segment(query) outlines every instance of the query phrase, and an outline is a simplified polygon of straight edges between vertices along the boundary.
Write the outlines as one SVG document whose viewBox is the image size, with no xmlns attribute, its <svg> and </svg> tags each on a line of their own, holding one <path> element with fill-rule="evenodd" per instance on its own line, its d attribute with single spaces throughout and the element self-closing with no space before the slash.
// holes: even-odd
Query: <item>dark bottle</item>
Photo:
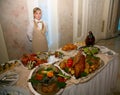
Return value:
<svg viewBox="0 0 120 95">
<path fill-rule="evenodd" d="M 85 40 L 86 47 L 87 46 L 93 46 L 95 43 L 95 38 L 92 32 L 90 30 Z"/>
</svg>

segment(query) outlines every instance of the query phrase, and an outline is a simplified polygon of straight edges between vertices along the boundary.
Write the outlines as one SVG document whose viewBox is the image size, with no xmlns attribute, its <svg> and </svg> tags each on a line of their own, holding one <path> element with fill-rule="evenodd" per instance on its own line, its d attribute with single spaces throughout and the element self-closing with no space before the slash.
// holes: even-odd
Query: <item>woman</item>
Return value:
<svg viewBox="0 0 120 95">
<path fill-rule="evenodd" d="M 46 33 L 46 27 L 44 23 L 41 19 L 42 15 L 42 12 L 40 8 L 37 7 L 33 9 L 33 12 L 34 20 L 30 23 L 27 34 L 28 38 L 32 43 L 32 52 L 36 53 L 37 52 L 49 51 L 48 50 L 48 45 L 45 33 Z"/>
</svg>

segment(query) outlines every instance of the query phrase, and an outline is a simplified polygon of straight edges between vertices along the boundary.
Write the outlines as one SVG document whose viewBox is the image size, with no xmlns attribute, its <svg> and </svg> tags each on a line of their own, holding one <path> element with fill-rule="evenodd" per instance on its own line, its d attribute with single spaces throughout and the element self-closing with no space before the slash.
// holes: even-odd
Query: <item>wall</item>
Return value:
<svg viewBox="0 0 120 95">
<path fill-rule="evenodd" d="M 59 33 L 59 47 L 60 47 L 66 44 L 67 43 L 72 43 L 73 41 L 73 0 L 58 0 L 58 23 L 59 29 L 58 27 Z"/>
<path fill-rule="evenodd" d="M 6 46 L 4 39 L 3 32 L 2 33 L 1 23 L 0 25 L 0 63 L 2 63 L 8 61 L 8 56 Z"/>
<path fill-rule="evenodd" d="M 4 36 L 4 37 L 6 43 L 8 54 L 10 60 L 12 59 L 16 59 L 21 57 L 22 55 L 22 54 L 30 52 L 28 45 L 28 43 L 26 37 L 26 33 L 27 29 L 26 27 L 28 23 L 28 16 L 27 5 L 26 0 L 0 0 L 0 21 Z"/>
</svg>

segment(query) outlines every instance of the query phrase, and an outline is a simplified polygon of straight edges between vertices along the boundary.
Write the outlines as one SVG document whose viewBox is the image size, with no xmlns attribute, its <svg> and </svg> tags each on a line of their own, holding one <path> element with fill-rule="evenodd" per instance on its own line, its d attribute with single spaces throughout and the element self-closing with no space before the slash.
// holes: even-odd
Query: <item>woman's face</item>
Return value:
<svg viewBox="0 0 120 95">
<path fill-rule="evenodd" d="M 38 20 L 40 20 L 42 15 L 41 11 L 39 10 L 37 10 L 34 14 L 34 18 Z"/>
</svg>

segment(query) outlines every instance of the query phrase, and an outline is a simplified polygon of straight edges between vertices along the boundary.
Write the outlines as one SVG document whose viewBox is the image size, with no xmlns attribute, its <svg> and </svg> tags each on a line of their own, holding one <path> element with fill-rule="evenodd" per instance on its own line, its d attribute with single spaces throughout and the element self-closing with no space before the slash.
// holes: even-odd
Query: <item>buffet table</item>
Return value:
<svg viewBox="0 0 120 95">
<path fill-rule="evenodd" d="M 73 80 L 67 81 L 67 86 L 63 89 L 62 89 L 56 94 L 59 95 L 107 95 L 105 94 L 110 93 L 111 89 L 114 89 L 116 85 L 117 76 L 118 70 L 118 54 L 113 51 L 108 49 L 105 46 L 104 49 L 106 48 L 108 50 L 113 54 L 109 54 L 108 52 L 103 52 L 97 55 L 98 56 L 104 61 L 104 66 L 97 72 L 95 76 L 91 79 L 87 81 L 82 83 L 82 82 L 80 83 L 76 81 Z M 31 91 L 28 86 L 28 77 L 31 71 L 32 70 L 28 70 L 27 68 L 22 65 L 24 64 L 20 64 L 14 68 L 14 71 L 18 73 L 19 74 L 19 78 L 16 84 L 14 85 L 22 88 L 23 88 L 29 91 L 30 91 L 31 95 L 33 95 Z M 18 62 L 20 62 L 19 59 Z"/>
</svg>

